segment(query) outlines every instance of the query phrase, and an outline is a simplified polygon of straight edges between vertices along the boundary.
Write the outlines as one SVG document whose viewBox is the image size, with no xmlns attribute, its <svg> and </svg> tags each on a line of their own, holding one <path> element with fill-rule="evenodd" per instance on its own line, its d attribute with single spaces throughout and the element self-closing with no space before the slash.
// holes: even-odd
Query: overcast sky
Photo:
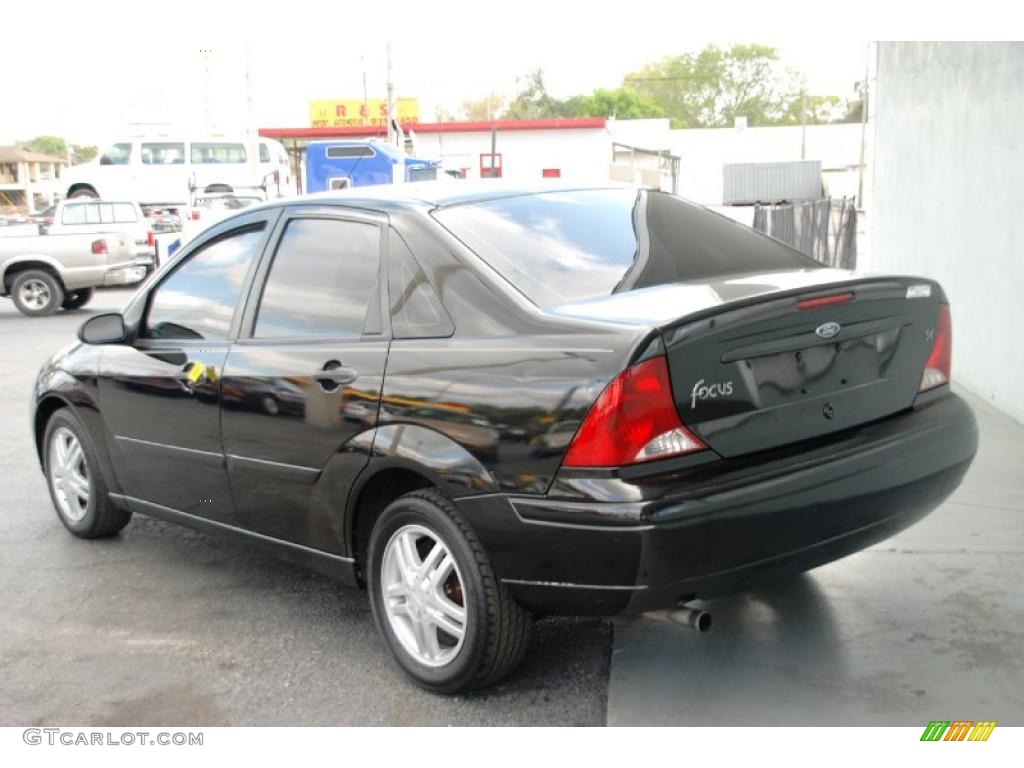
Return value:
<svg viewBox="0 0 1024 768">
<path fill-rule="evenodd" d="M 461 101 L 495 91 L 514 94 L 516 77 L 541 66 L 550 92 L 559 97 L 618 85 L 625 73 L 663 55 L 699 50 L 709 43 L 756 42 L 777 46 L 785 64 L 805 73 L 811 92 L 849 96 L 864 71 L 870 27 L 858 14 L 830 18 L 821 2 L 790 9 L 742 0 L 703 6 L 689 2 L 585 3 L 525 0 L 349 2 L 254 3 L 183 0 L 159 7 L 146 2 L 48 3 L 45 19 L 33 14 L 29 2 L 3 12 L 11 33 L 4 35 L 5 80 L 0 91 L 0 144 L 45 133 L 63 136 L 72 142 L 105 144 L 121 135 L 143 132 L 131 123 L 168 123 L 160 132 L 196 129 L 204 125 L 208 82 L 213 121 L 226 131 L 245 128 L 245 49 L 249 50 L 255 123 L 260 127 L 308 126 L 308 101 L 319 98 L 361 98 L 364 68 L 370 97 L 385 97 L 387 41 L 391 41 L 396 95 L 420 98 L 422 120 L 433 120 L 435 105 L 456 108 Z"/>
</svg>

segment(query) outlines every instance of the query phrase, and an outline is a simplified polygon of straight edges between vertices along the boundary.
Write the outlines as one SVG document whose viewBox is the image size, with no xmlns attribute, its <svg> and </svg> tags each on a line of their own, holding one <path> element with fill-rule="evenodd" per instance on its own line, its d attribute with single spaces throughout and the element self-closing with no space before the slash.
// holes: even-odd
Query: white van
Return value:
<svg viewBox="0 0 1024 768">
<path fill-rule="evenodd" d="M 237 187 L 264 189 L 267 200 L 291 195 L 294 184 L 286 151 L 280 143 L 263 137 L 252 141 L 220 137 L 181 139 L 160 137 L 128 139 L 113 143 L 91 161 L 69 168 L 60 175 L 66 198 L 86 197 L 136 201 L 145 206 L 188 206 L 192 191 L 209 192 L 231 192 Z"/>
</svg>

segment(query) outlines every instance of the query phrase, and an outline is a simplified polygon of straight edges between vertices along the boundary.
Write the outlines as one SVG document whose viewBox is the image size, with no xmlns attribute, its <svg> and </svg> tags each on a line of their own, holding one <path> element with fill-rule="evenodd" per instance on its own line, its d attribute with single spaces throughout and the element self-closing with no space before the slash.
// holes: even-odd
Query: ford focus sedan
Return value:
<svg viewBox="0 0 1024 768">
<path fill-rule="evenodd" d="M 41 463 L 59 519 L 73 535 L 87 538 L 116 535 L 136 512 L 239 539 L 367 590 L 378 629 L 397 662 L 419 685 L 445 693 L 486 686 L 514 669 L 526 650 L 533 615 L 603 615 L 671 608 L 807 570 L 883 540 L 925 516 L 956 488 L 976 453 L 977 431 L 973 413 L 950 389 L 952 315 L 941 286 L 925 277 L 864 275 L 829 269 L 782 244 L 667 193 L 633 188 L 517 187 L 495 182 L 360 189 L 254 207 L 220 222 L 189 243 L 118 313 L 92 316 L 79 331 L 80 341 L 56 354 L 38 374 L 32 418 Z"/>
</svg>

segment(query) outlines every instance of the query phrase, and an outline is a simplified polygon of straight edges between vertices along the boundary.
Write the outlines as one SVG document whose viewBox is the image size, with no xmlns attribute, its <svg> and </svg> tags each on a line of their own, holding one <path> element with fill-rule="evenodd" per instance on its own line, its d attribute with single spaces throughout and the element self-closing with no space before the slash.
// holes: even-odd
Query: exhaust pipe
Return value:
<svg viewBox="0 0 1024 768">
<path fill-rule="evenodd" d="M 698 632 L 705 632 L 710 629 L 712 620 L 711 614 L 703 610 L 683 606 L 668 611 L 668 618 L 673 622 L 694 630 Z"/>
</svg>

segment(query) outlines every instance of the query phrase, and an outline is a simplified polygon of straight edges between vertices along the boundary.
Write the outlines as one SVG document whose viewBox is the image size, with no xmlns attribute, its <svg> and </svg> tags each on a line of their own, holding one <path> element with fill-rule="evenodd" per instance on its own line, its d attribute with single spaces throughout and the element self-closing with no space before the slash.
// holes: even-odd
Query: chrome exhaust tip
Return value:
<svg viewBox="0 0 1024 768">
<path fill-rule="evenodd" d="M 683 607 L 673 609 L 668 612 L 668 618 L 673 622 L 694 630 L 698 632 L 707 632 L 711 627 L 712 619 L 711 614 L 706 611 L 699 609 Z"/>
</svg>

